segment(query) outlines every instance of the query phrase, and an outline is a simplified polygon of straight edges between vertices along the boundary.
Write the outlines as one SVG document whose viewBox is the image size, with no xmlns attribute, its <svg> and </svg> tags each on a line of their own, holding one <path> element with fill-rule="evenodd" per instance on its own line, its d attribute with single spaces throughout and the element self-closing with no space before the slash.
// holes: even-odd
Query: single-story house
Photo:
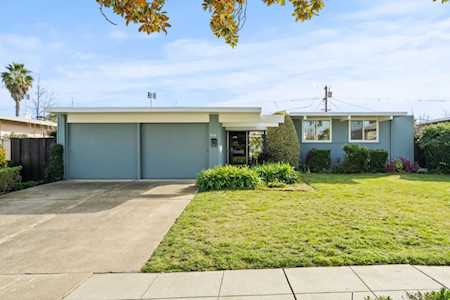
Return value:
<svg viewBox="0 0 450 300">
<path fill-rule="evenodd" d="M 346 144 L 355 144 L 362 145 L 370 149 L 383 149 L 387 151 L 389 156 L 389 160 L 404 158 L 414 162 L 414 144 L 415 126 L 414 117 L 404 112 L 325 112 L 313 113 L 291 112 L 290 114 L 295 125 L 301 145 L 301 159 L 304 160 L 308 152 L 313 148 L 320 149 L 329 149 L 331 152 L 331 158 L 333 163 L 338 163 L 343 160 L 344 155 L 343 146 Z"/>
<path fill-rule="evenodd" d="M 174 179 L 195 178 L 200 170 L 224 164 L 244 164 L 252 161 L 252 153 L 260 150 L 258 145 L 262 145 L 262 135 L 267 128 L 276 127 L 285 120 L 282 115 L 262 115 L 260 107 L 184 107 L 134 108 L 69 108 L 52 108 L 57 115 L 58 125 L 57 142 L 65 147 L 65 175 L 66 179 Z M 391 158 L 404 157 L 413 160 L 413 147 L 414 125 L 413 117 L 402 113 L 291 113 L 302 145 L 300 154 L 303 159 L 310 148 L 326 148 L 331 150 L 334 162 L 342 158 L 342 146 L 347 143 L 365 144 L 369 147 L 387 149 Z"/>
<path fill-rule="evenodd" d="M 424 128 L 425 126 L 430 125 L 444 123 L 450 123 L 450 117 L 442 117 L 444 118 L 439 118 L 426 121 L 418 123 L 416 126 L 418 130 L 420 130 Z"/>
<path fill-rule="evenodd" d="M 11 143 L 10 138 L 15 137 L 35 138 L 44 137 L 48 137 L 56 131 L 57 124 L 55 122 L 43 120 L 37 120 L 26 118 L 20 117 L 4 116 L 0 116 L 0 141 L 2 146 L 5 150 L 6 154 L 6 159 L 9 160 L 11 159 Z"/>
<path fill-rule="evenodd" d="M 56 123 L 51 121 L 41 120 L 37 120 L 20 117 L 0 116 L 0 138 L 13 137 L 49 137 L 51 133 L 56 131 Z"/>
</svg>

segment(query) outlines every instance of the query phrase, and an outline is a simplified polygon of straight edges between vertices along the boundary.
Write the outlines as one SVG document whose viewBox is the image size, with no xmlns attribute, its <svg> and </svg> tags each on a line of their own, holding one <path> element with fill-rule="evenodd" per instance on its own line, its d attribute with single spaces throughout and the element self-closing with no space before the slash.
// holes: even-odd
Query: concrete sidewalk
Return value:
<svg viewBox="0 0 450 300">
<path fill-rule="evenodd" d="M 393 297 L 393 299 L 402 299 L 407 291 L 427 291 L 438 290 L 444 287 L 450 288 L 450 267 L 413 266 L 409 265 L 381 265 L 373 266 L 331 267 L 303 268 L 258 270 L 248 270 L 178 273 L 146 274 L 138 273 L 95 274 L 64 299 L 72 300 L 163 299 L 172 299 L 211 300 L 215 299 L 240 300 L 251 300 L 255 299 L 276 300 L 302 299 L 307 300 L 355 300 L 384 295 Z"/>
</svg>

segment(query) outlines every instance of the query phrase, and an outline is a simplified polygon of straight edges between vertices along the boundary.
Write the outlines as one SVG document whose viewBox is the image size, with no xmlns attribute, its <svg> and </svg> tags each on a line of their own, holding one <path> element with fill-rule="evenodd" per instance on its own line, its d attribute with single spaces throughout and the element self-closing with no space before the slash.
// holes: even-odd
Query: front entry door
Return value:
<svg viewBox="0 0 450 300">
<path fill-rule="evenodd" d="M 247 144 L 248 136 L 246 131 L 229 131 L 228 134 L 229 156 L 228 163 L 234 165 L 244 165 L 248 163 L 248 149 Z"/>
</svg>

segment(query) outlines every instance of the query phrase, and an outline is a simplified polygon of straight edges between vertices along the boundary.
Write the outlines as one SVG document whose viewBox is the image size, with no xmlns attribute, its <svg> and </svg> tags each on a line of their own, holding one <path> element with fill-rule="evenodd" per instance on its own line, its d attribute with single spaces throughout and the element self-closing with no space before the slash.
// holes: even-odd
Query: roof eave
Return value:
<svg viewBox="0 0 450 300">
<path fill-rule="evenodd" d="M 297 117 L 306 116 L 327 117 L 346 117 L 353 116 L 357 117 L 364 116 L 406 116 L 409 114 L 406 112 L 290 112 L 289 115 L 292 116 L 299 116 Z"/>
<path fill-rule="evenodd" d="M 169 113 L 238 113 L 261 113 L 262 109 L 259 107 L 210 107 L 204 106 L 206 107 L 53 107 L 49 109 L 50 112 L 57 113 L 131 113 L 146 112 Z"/>
</svg>

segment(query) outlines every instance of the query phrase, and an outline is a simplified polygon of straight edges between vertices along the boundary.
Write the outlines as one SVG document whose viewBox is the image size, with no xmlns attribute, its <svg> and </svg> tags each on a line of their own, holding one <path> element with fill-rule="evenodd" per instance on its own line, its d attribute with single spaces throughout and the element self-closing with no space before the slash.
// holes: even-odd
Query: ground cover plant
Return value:
<svg viewBox="0 0 450 300">
<path fill-rule="evenodd" d="M 441 175 L 400 174 L 395 175 L 379 174 L 338 175 L 334 174 L 310 174 L 302 176 L 311 187 L 311 191 L 256 190 L 222 191 L 199 193 L 172 227 L 151 258 L 142 270 L 149 272 L 160 272 L 260 268 L 343 265 L 391 264 L 400 263 L 442 265 L 450 265 L 450 197 L 450 177 Z"/>
</svg>

